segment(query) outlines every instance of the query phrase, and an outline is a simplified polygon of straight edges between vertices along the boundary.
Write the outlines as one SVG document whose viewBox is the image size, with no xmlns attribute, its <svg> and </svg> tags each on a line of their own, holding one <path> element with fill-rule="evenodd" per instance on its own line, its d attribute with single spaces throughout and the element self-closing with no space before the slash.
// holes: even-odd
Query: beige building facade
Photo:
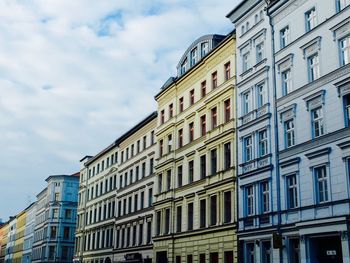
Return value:
<svg viewBox="0 0 350 263">
<path fill-rule="evenodd" d="M 236 158 L 235 147 L 236 143 L 235 132 L 235 37 L 233 33 L 226 36 L 214 35 L 207 35 L 198 39 L 190 46 L 181 59 L 178 66 L 178 77 L 170 78 L 155 97 L 158 105 L 157 148 L 157 158 L 155 187 L 154 220 L 154 258 L 156 263 L 205 262 L 220 262 L 229 263 L 237 261 L 236 215 L 236 185 L 235 172 Z"/>
</svg>

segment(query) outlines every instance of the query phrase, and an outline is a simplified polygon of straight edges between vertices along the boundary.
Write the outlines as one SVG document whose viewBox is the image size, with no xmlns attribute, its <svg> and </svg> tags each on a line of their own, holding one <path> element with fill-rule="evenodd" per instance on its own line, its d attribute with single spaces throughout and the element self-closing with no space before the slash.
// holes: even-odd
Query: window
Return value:
<svg viewBox="0 0 350 263">
<path fill-rule="evenodd" d="M 203 199 L 201 200 L 200 201 L 200 228 L 202 228 L 206 227 L 206 201 L 207 200 Z"/>
<path fill-rule="evenodd" d="M 203 254 L 200 254 L 199 257 L 199 263 L 206 263 L 206 256 L 203 252 Z"/>
<path fill-rule="evenodd" d="M 212 72 L 212 89 L 216 89 L 218 85 L 217 80 L 217 74 L 216 70 L 213 74 Z"/>
<path fill-rule="evenodd" d="M 252 155 L 252 137 L 250 136 L 243 139 L 245 140 L 243 140 L 244 146 L 244 161 L 247 161 L 245 162 L 252 160 L 253 156 Z"/>
<path fill-rule="evenodd" d="M 194 124 L 192 121 L 189 125 L 189 142 L 192 142 L 194 139 Z"/>
<path fill-rule="evenodd" d="M 224 70 L 225 80 L 229 80 L 231 77 L 231 71 L 230 62 L 227 62 L 224 66 Z"/>
<path fill-rule="evenodd" d="M 260 85 L 257 85 L 256 89 L 257 93 L 258 107 L 259 108 L 265 105 L 266 102 L 265 89 L 263 84 L 258 84 Z"/>
<path fill-rule="evenodd" d="M 179 129 L 178 134 L 178 140 L 179 148 L 183 146 L 183 129 Z"/>
<path fill-rule="evenodd" d="M 146 163 L 144 163 L 146 162 L 142 163 L 142 175 L 141 173 L 142 178 L 145 177 L 146 173 Z"/>
<path fill-rule="evenodd" d="M 55 193 L 54 196 L 54 201 L 59 201 L 60 197 L 60 194 L 59 193 Z"/>
<path fill-rule="evenodd" d="M 294 173 L 293 175 L 291 175 L 286 178 L 287 182 L 287 204 L 288 208 L 294 208 L 298 207 L 298 195 L 297 188 L 298 190 L 296 176 Z"/>
<path fill-rule="evenodd" d="M 242 59 L 242 71 L 244 72 L 248 70 L 249 68 L 249 60 L 250 52 L 245 52 L 247 53 L 243 54 Z"/>
<path fill-rule="evenodd" d="M 139 224 L 139 230 L 138 241 L 138 245 L 142 245 L 143 241 L 143 224 Z"/>
<path fill-rule="evenodd" d="M 140 209 L 143 209 L 144 207 L 144 192 L 141 192 L 140 201 Z"/>
<path fill-rule="evenodd" d="M 224 101 L 224 114 L 225 122 L 229 122 L 231 118 L 231 106 L 230 99 L 228 99 Z"/>
<path fill-rule="evenodd" d="M 57 230 L 56 226 L 51 226 L 50 231 L 51 229 L 50 234 L 50 238 L 53 239 L 51 238 L 56 238 L 57 234 Z"/>
<path fill-rule="evenodd" d="M 173 104 L 170 104 L 169 107 L 169 118 L 172 118 L 173 116 Z"/>
<path fill-rule="evenodd" d="M 230 142 L 225 144 L 224 145 L 224 169 L 226 170 L 230 168 L 231 166 L 231 144 Z"/>
<path fill-rule="evenodd" d="M 180 113 L 183 112 L 184 108 L 184 104 L 183 97 L 179 98 L 179 111 Z"/>
<path fill-rule="evenodd" d="M 139 166 L 136 166 L 135 171 L 136 180 L 139 180 Z"/>
<path fill-rule="evenodd" d="M 182 220 L 182 206 L 177 206 L 176 211 L 176 232 L 181 232 Z"/>
<path fill-rule="evenodd" d="M 212 175 L 216 174 L 217 170 L 217 151 L 216 149 L 212 149 L 211 152 L 211 175 Z"/>
<path fill-rule="evenodd" d="M 49 259 L 52 260 L 55 258 L 56 251 L 56 247 L 54 246 L 49 246 Z"/>
<path fill-rule="evenodd" d="M 131 195 L 128 199 L 128 213 L 130 214 L 132 211 L 132 199 Z"/>
<path fill-rule="evenodd" d="M 187 68 L 187 58 L 186 58 L 181 65 L 180 73 L 181 75 L 185 73 Z"/>
<path fill-rule="evenodd" d="M 188 173 L 189 179 L 188 177 L 189 183 L 192 183 L 194 179 L 194 162 L 192 159 L 190 162 L 189 160 L 188 167 L 189 171 Z"/>
<path fill-rule="evenodd" d="M 190 101 L 190 105 L 193 105 L 195 101 L 194 94 L 194 90 L 193 88 L 190 92 L 189 96 L 190 98 L 189 97 Z"/>
<path fill-rule="evenodd" d="M 66 209 L 65 212 L 65 218 L 67 219 L 71 219 L 72 217 L 72 210 L 70 209 Z"/>
<path fill-rule="evenodd" d="M 201 84 L 201 97 L 203 98 L 206 94 L 206 81 L 203 81 Z"/>
<path fill-rule="evenodd" d="M 218 260 L 219 256 L 218 258 L 218 252 L 212 252 L 214 253 L 210 253 L 210 263 L 219 263 L 219 258 Z"/>
<path fill-rule="evenodd" d="M 204 136 L 206 133 L 206 115 L 202 115 L 204 116 L 201 116 L 200 121 L 201 132 L 201 136 Z"/>
<path fill-rule="evenodd" d="M 156 235 L 160 235 L 161 223 L 161 211 L 157 211 L 156 214 Z"/>
<path fill-rule="evenodd" d="M 291 70 L 289 69 L 287 70 L 282 72 L 281 75 L 282 87 L 282 91 L 283 95 L 286 95 L 293 91 L 292 86 Z"/>
<path fill-rule="evenodd" d="M 135 246 L 136 244 L 136 225 L 133 226 L 132 235 L 132 246 Z"/>
<path fill-rule="evenodd" d="M 193 256 L 191 255 L 187 255 L 187 259 L 186 263 L 193 263 Z"/>
<path fill-rule="evenodd" d="M 312 125 L 313 137 L 316 138 L 323 135 L 324 133 L 323 113 L 323 108 L 321 107 L 311 111 L 312 119 Z"/>
<path fill-rule="evenodd" d="M 153 131 L 151 131 L 151 137 L 150 135 L 151 139 L 150 137 L 151 141 L 151 145 L 153 145 L 155 141 L 155 132 Z"/>
<path fill-rule="evenodd" d="M 210 225 L 216 225 L 217 223 L 217 196 L 215 195 L 210 197 L 210 215 L 211 213 L 210 220 Z"/>
<path fill-rule="evenodd" d="M 165 120 L 165 111 L 163 110 L 161 110 L 160 119 L 160 123 L 163 124 L 164 124 Z"/>
<path fill-rule="evenodd" d="M 259 156 L 261 157 L 266 155 L 268 151 L 268 147 L 267 142 L 268 144 L 267 135 L 267 130 L 263 130 L 258 132 L 259 146 Z"/>
<path fill-rule="evenodd" d="M 191 52 L 190 56 L 191 58 L 191 66 L 195 65 L 197 61 L 198 53 L 197 48 L 194 48 Z"/>
<path fill-rule="evenodd" d="M 200 158 L 200 178 L 202 179 L 206 177 L 206 155 L 202 155 Z"/>
<path fill-rule="evenodd" d="M 129 157 L 129 148 L 127 148 L 126 151 L 126 161 Z M 161 123 L 164 123 L 164 119 L 163 122 Z"/>
<path fill-rule="evenodd" d="M 261 212 L 264 213 L 268 213 L 270 210 L 270 204 L 269 202 L 270 198 L 269 187 L 269 183 L 267 182 L 262 182 L 261 185 Z"/>
<path fill-rule="evenodd" d="M 317 53 L 308 58 L 308 64 L 309 80 L 310 82 L 314 81 L 320 77 L 320 72 L 319 57 L 318 53 Z"/>
<path fill-rule="evenodd" d="M 249 216 L 254 215 L 254 199 L 253 186 L 249 186 L 247 187 L 246 188 L 246 215 Z"/>
<path fill-rule="evenodd" d="M 61 254 L 62 260 L 67 260 L 68 259 L 68 255 L 69 247 L 65 246 L 62 246 L 62 253 Z"/>
<path fill-rule="evenodd" d="M 281 49 L 287 46 L 290 42 L 290 33 L 289 26 L 288 26 L 284 28 L 280 31 L 280 45 Z"/>
<path fill-rule="evenodd" d="M 189 203 L 188 206 L 188 214 L 187 218 L 188 220 L 187 224 L 188 230 L 192 230 L 193 228 L 193 203 Z"/>
<path fill-rule="evenodd" d="M 137 148 L 136 146 L 137 152 L 138 154 L 140 151 L 140 140 L 138 140 L 137 143 Z"/>
<path fill-rule="evenodd" d="M 271 263 L 272 255 L 271 242 L 269 241 L 263 241 L 261 244 L 262 263 Z"/>
<path fill-rule="evenodd" d="M 215 129 L 217 126 L 217 108 L 215 107 L 211 109 L 211 115 L 212 125 L 212 129 Z"/>
<path fill-rule="evenodd" d="M 264 57 L 264 42 L 261 42 L 257 44 L 256 47 L 256 62 L 258 63 L 262 61 Z"/>
<path fill-rule="evenodd" d="M 149 208 L 151 205 L 152 207 L 153 201 L 153 190 L 151 187 L 149 190 L 148 203 Z"/>
<path fill-rule="evenodd" d="M 350 0 L 337 0 L 337 10 L 338 12 L 342 10 L 346 7 L 350 5 Z"/>
<path fill-rule="evenodd" d="M 208 42 L 205 42 L 201 44 L 201 53 L 202 51 L 201 56 L 204 57 L 209 51 L 209 46 Z"/>
<path fill-rule="evenodd" d="M 52 218 L 58 218 L 58 209 L 56 208 L 55 207 L 52 211 Z"/>
<path fill-rule="evenodd" d="M 231 191 L 226 191 L 228 192 L 224 192 L 224 217 L 223 219 L 224 223 L 228 223 L 231 222 L 232 216 L 232 204 L 231 195 Z"/>
<path fill-rule="evenodd" d="M 145 135 L 143 138 L 143 150 L 146 149 L 147 143 L 147 138 Z"/>
<path fill-rule="evenodd" d="M 345 126 L 348 127 L 350 126 L 350 94 L 347 95 L 343 97 L 344 104 L 345 120 Z"/>
<path fill-rule="evenodd" d="M 166 234 L 170 233 L 170 210 L 169 208 L 165 210 L 165 226 L 164 233 Z"/>
<path fill-rule="evenodd" d="M 326 166 L 321 166 L 316 168 L 315 167 L 314 171 L 316 182 L 316 193 L 317 203 L 321 203 L 326 202 L 329 200 L 328 193 L 328 186 L 327 177 Z"/>
<path fill-rule="evenodd" d="M 171 169 L 167 170 L 167 190 L 168 192 L 171 188 L 171 170 L 169 170 Z"/>
<path fill-rule="evenodd" d="M 135 194 L 134 199 L 134 212 L 138 210 L 138 194 Z"/>
<path fill-rule="evenodd" d="M 147 244 L 150 244 L 151 242 L 152 230 L 152 226 L 151 222 L 147 222 Z"/>
<path fill-rule="evenodd" d="M 346 36 L 346 37 L 340 40 L 340 50 L 341 66 L 343 66 L 349 63 L 350 63 L 350 36 Z"/>
<path fill-rule="evenodd" d="M 287 148 L 291 147 L 295 145 L 295 138 L 294 123 L 294 119 L 289 120 L 285 121 L 284 125 L 285 141 L 285 147 Z"/>
<path fill-rule="evenodd" d="M 177 182 L 178 180 L 178 187 L 181 187 L 183 183 L 183 169 L 182 165 L 179 165 L 177 171 L 178 171 L 177 175 L 178 179 Z"/>
<path fill-rule="evenodd" d="M 163 154 L 163 142 L 162 138 L 159 142 L 159 156 L 161 157 Z"/>
<path fill-rule="evenodd" d="M 317 26 L 317 19 L 316 10 L 317 9 L 313 8 L 312 9 L 305 13 L 306 25 L 306 32 L 310 31 L 311 30 L 315 27 Z"/>
<path fill-rule="evenodd" d="M 172 150 L 172 136 L 170 133 L 168 136 L 168 152 L 169 154 Z"/>
<path fill-rule="evenodd" d="M 249 90 L 248 92 L 244 93 L 243 96 L 243 114 L 248 114 L 251 110 L 251 94 Z"/>
<path fill-rule="evenodd" d="M 149 173 L 152 174 L 153 174 L 154 168 L 154 158 L 150 158 L 149 165 L 150 163 L 150 169 Z"/>
<path fill-rule="evenodd" d="M 158 193 L 161 193 L 162 191 L 162 174 L 159 174 L 158 177 Z"/>
<path fill-rule="evenodd" d="M 70 238 L 70 228 L 68 227 L 64 227 L 63 239 L 67 239 L 66 240 Z"/>
</svg>

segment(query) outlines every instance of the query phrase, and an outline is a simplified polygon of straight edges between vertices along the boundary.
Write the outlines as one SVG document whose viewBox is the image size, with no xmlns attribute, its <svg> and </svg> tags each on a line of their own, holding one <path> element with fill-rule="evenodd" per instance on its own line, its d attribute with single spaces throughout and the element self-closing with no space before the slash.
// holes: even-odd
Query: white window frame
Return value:
<svg viewBox="0 0 350 263">
<path fill-rule="evenodd" d="M 340 58 L 340 65 L 343 66 L 349 63 L 350 63 L 350 35 L 348 35 L 339 40 Z"/>
<path fill-rule="evenodd" d="M 263 157 L 263 156 L 267 155 L 268 151 L 268 142 L 267 129 L 265 129 L 258 132 L 259 148 L 259 157 Z M 263 136 L 265 137 L 261 137 L 261 134 L 265 135 Z"/>
<path fill-rule="evenodd" d="M 320 76 L 320 57 L 318 52 L 308 57 L 307 61 L 308 65 L 309 82 L 311 82 L 317 80 Z"/>
<path fill-rule="evenodd" d="M 280 47 L 281 49 L 287 46 L 290 42 L 290 30 L 289 26 L 288 26 L 284 27 L 284 28 L 280 30 Z"/>
<path fill-rule="evenodd" d="M 316 108 L 311 110 L 312 133 L 312 137 L 315 138 L 319 137 L 325 134 L 324 116 L 323 111 L 323 107 L 318 107 Z M 315 112 L 316 113 L 319 112 L 318 116 L 315 116 Z M 317 129 L 319 132 L 316 134 Z M 315 126 L 317 125 L 318 127 Z"/>
<path fill-rule="evenodd" d="M 324 203 L 330 201 L 329 185 L 328 178 L 328 171 L 327 165 L 321 165 L 313 168 L 313 172 L 315 180 L 315 186 L 316 202 L 319 204 Z M 320 175 L 319 173 L 318 175 L 317 171 L 321 171 Z M 321 188 L 323 189 L 321 192 Z"/>
<path fill-rule="evenodd" d="M 291 147 L 295 145 L 295 122 L 294 124 L 295 119 L 293 118 L 291 119 L 289 119 L 284 122 L 284 132 L 285 144 L 285 148 L 287 148 Z M 292 123 L 293 127 L 291 127 L 287 124 L 289 124 Z M 290 141 L 291 143 L 288 142 Z"/>
<path fill-rule="evenodd" d="M 308 32 L 315 28 L 317 25 L 317 14 L 315 6 L 308 11 L 305 14 L 305 20 L 306 28 L 306 32 Z"/>
<path fill-rule="evenodd" d="M 299 207 L 298 188 L 297 176 L 296 174 L 293 174 L 286 176 L 286 186 L 287 194 L 286 192 L 287 200 L 287 208 L 290 209 Z M 293 201 L 293 206 L 291 205 L 292 203 Z"/>
</svg>

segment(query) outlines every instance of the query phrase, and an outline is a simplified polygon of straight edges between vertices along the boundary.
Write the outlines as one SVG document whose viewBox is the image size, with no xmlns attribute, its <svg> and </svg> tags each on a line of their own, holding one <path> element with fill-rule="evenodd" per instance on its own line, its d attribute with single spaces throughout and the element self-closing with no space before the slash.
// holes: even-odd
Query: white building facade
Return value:
<svg viewBox="0 0 350 263">
<path fill-rule="evenodd" d="M 32 258 L 32 250 L 34 238 L 35 219 L 36 217 L 36 203 L 32 203 L 26 210 L 26 219 L 24 236 L 23 253 L 22 259 L 22 263 L 30 263 Z"/>
</svg>

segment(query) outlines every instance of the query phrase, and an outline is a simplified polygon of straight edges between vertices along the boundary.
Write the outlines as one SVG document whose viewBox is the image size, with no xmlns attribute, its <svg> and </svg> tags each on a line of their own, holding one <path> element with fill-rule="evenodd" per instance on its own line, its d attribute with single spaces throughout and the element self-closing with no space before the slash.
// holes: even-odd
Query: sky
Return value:
<svg viewBox="0 0 350 263">
<path fill-rule="evenodd" d="M 0 217 L 4 221 L 23 210 L 32 202 L 36 200 L 36 196 L 46 185 L 45 179 L 52 174 L 72 174 L 80 170 L 79 160 L 86 155 L 94 155 L 114 141 L 118 137 L 156 109 L 154 96 L 169 77 L 176 75 L 176 65 L 187 48 L 193 41 L 205 34 L 228 34 L 234 27 L 226 16 L 237 4 L 239 0 L 45 0 L 0 0 L 0 7 L 0 195 Z"/>
</svg>

